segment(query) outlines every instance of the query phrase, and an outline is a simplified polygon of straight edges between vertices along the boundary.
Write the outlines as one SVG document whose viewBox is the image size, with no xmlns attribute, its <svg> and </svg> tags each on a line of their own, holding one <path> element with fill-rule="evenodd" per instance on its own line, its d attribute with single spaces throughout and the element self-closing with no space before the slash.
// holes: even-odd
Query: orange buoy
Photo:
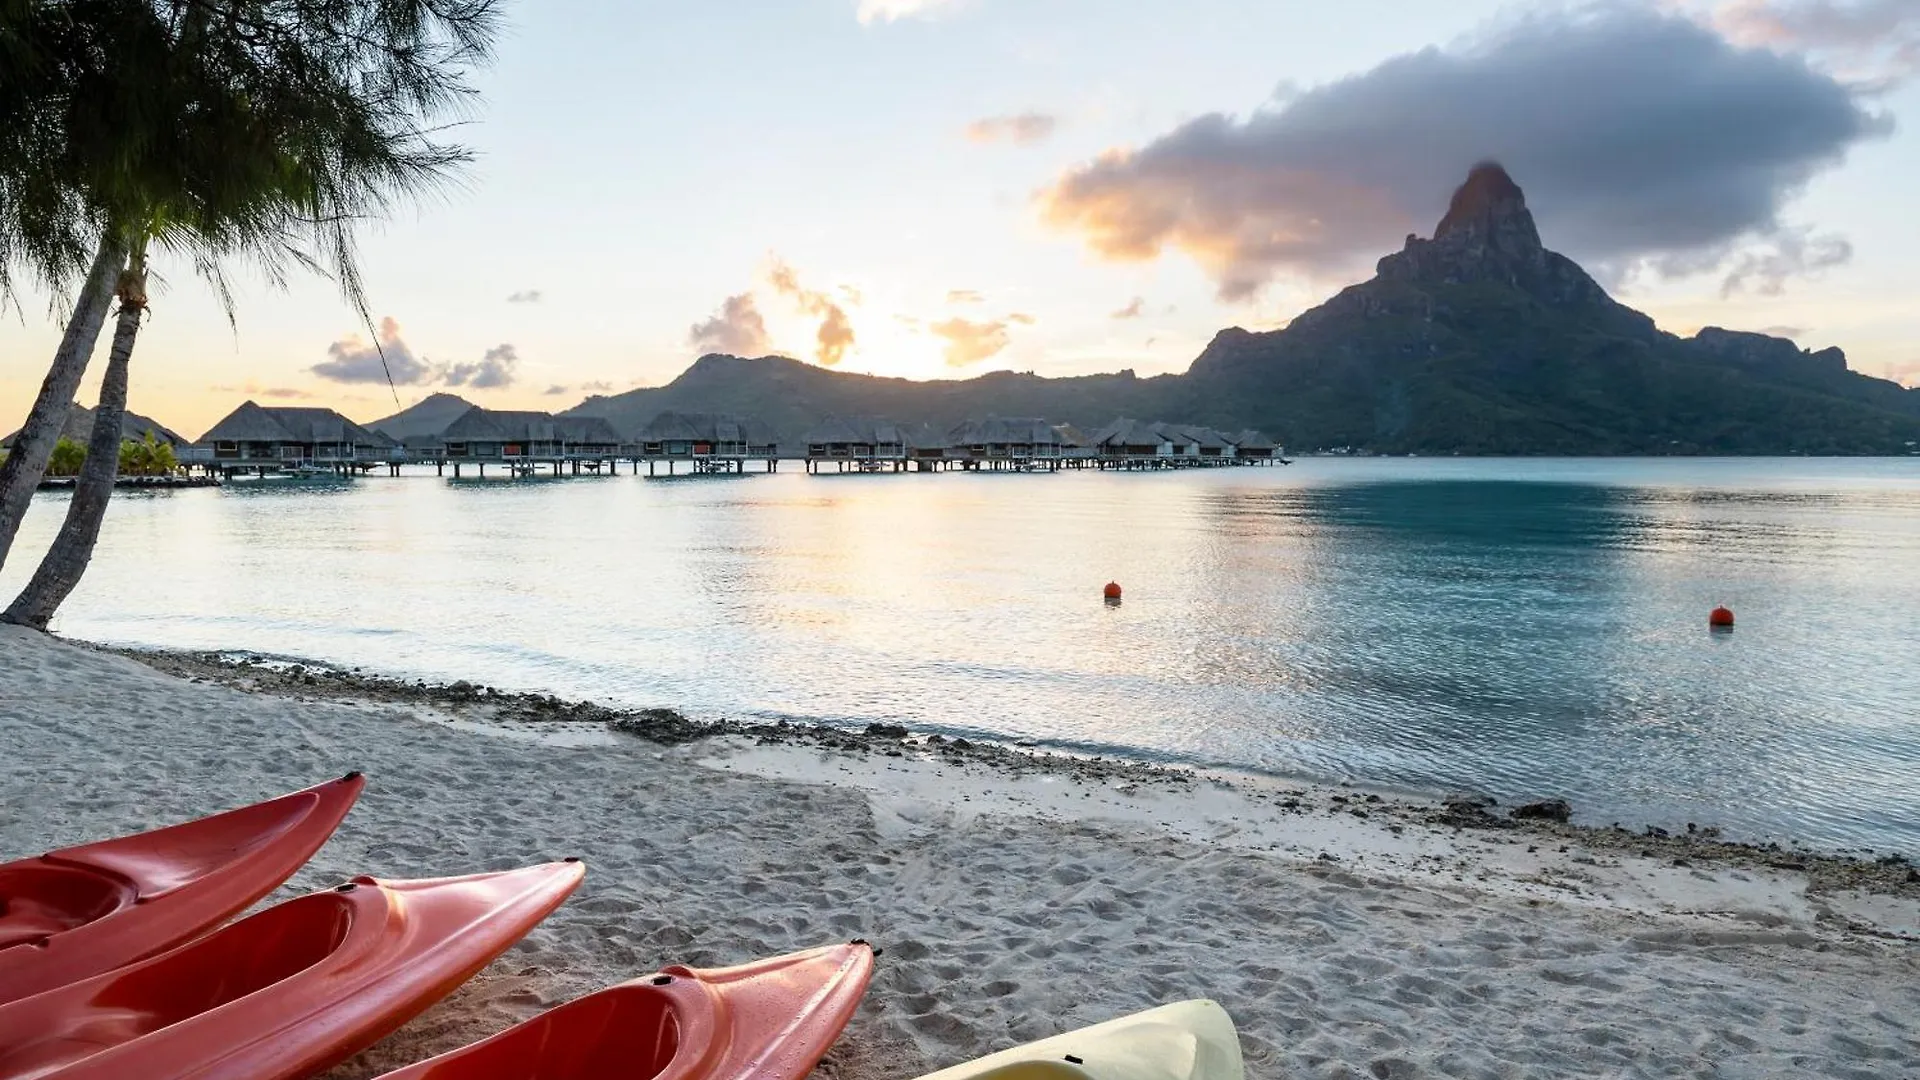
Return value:
<svg viewBox="0 0 1920 1080">
<path fill-rule="evenodd" d="M 1709 618 L 1709 626 L 1716 628 L 1731 628 L 1734 624 L 1734 613 L 1725 606 L 1718 606 L 1711 611 Z"/>
<path fill-rule="evenodd" d="M 1103 592 L 1104 598 L 1108 600 L 1119 600 L 1122 596 L 1122 588 L 1118 583 L 1109 581 L 1105 586 Z"/>
</svg>

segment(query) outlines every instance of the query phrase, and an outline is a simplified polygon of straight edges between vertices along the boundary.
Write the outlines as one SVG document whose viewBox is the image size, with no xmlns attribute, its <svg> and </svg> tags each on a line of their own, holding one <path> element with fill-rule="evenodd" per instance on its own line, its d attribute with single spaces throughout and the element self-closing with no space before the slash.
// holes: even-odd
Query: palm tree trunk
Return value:
<svg viewBox="0 0 1920 1080">
<path fill-rule="evenodd" d="M 0 566 L 4 565 L 33 494 L 43 475 L 101 332 L 122 270 L 126 267 L 126 252 L 118 241 L 110 236 L 103 238 L 50 369 L 14 446 L 0 468 Z"/>
<path fill-rule="evenodd" d="M 146 270 L 143 252 L 136 251 L 119 279 L 118 297 L 120 302 L 117 325 L 96 409 L 87 453 L 63 525 L 31 579 L 0 620 L 45 630 L 55 612 L 78 584 L 92 556 L 117 473 L 122 424 L 126 404 L 129 362 L 146 307 Z"/>
</svg>

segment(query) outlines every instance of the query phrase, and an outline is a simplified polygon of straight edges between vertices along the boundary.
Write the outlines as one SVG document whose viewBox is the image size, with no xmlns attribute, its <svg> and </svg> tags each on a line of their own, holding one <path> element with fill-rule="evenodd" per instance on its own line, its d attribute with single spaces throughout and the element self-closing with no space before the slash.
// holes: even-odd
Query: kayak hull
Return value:
<svg viewBox="0 0 1920 1080">
<path fill-rule="evenodd" d="M 919 1080 L 1245 1080 L 1237 1033 L 1228 1014 L 1214 1001 L 1197 999 L 1164 1006 L 1024 1045 L 925 1076 Z"/>
<path fill-rule="evenodd" d="M 322 1070 L 367 1047 L 450 992 L 534 927 L 578 886 L 585 868 L 572 861 L 464 877 L 390 882 L 367 877 L 274 906 L 195 941 L 121 969 L 0 1006 L 0 1080 L 292 1080 Z"/>
<path fill-rule="evenodd" d="M 364 788 L 364 778 L 353 774 L 264 802 L 169 827 L 62 850 L 0 866 L 0 1004 L 102 973 L 172 948 L 220 924 L 280 886 L 326 842 Z"/>
<path fill-rule="evenodd" d="M 851 1018 L 872 977 L 873 953 L 863 941 L 791 954 L 736 967 L 701 969 L 678 966 L 577 999 L 478 1043 L 386 1075 L 383 1080 L 599 1080 L 615 1076 L 637 1080 L 800 1080 L 813 1070 Z"/>
</svg>

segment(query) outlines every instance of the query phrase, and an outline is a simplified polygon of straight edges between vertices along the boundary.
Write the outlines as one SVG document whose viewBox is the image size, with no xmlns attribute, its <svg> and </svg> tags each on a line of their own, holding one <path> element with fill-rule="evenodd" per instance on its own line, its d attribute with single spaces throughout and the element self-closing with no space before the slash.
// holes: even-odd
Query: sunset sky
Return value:
<svg viewBox="0 0 1920 1080">
<path fill-rule="evenodd" d="M 1497 157 L 1526 191 L 1548 245 L 1579 259 L 1619 296 L 1680 334 L 1708 324 L 1789 334 L 1806 347 L 1842 346 L 1856 369 L 1920 383 L 1920 1 L 1758 0 L 1519 10 L 1484 0 L 1249 3 L 1245 0 L 735 0 L 723 4 L 526 0 L 513 5 L 495 66 L 480 76 L 486 103 L 463 136 L 481 155 L 462 187 L 365 235 L 364 271 L 403 405 L 445 389 L 493 406 L 561 410 L 585 396 L 668 382 L 701 352 L 781 353 L 854 371 L 943 379 L 1008 368 L 1058 376 L 1131 367 L 1143 374 L 1182 370 L 1220 327 L 1274 328 L 1370 269 L 1409 232 L 1428 234 L 1471 163 Z M 188 267 L 164 263 L 135 361 L 131 407 L 195 437 L 240 401 L 331 405 L 362 421 L 396 410 L 358 319 L 324 280 L 298 278 L 285 293 L 247 282 L 233 327 Z M 46 370 L 64 313 L 31 293 L 0 322 L 0 428 L 17 425 Z"/>
</svg>

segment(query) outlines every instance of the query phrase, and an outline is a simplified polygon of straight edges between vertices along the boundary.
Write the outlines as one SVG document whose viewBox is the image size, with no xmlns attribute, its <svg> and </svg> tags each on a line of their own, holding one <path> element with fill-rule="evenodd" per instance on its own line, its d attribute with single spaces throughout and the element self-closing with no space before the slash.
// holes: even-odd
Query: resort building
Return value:
<svg viewBox="0 0 1920 1080">
<path fill-rule="evenodd" d="M 831 464 L 836 471 L 846 471 L 850 468 L 860 472 L 904 471 L 915 452 L 914 437 L 903 426 L 888 420 L 865 417 L 830 417 L 805 434 L 807 472 L 818 472 L 823 464 Z M 944 456 L 944 443 L 939 443 L 935 448 Z"/>
<path fill-rule="evenodd" d="M 764 461 L 767 472 L 776 472 L 781 448 L 772 427 L 754 418 L 728 414 L 666 412 L 656 415 L 628 439 L 628 456 L 647 462 L 649 475 L 655 475 L 656 462 L 666 462 L 672 476 L 679 461 L 691 462 L 695 473 L 742 473 L 747 460 Z"/>
<path fill-rule="evenodd" d="M 238 472 L 317 471 L 349 475 L 383 465 L 395 469 L 406 455 L 392 439 L 359 425 L 332 409 L 305 407 L 265 407 L 249 400 L 225 417 L 195 443 L 180 452 L 181 463 L 231 475 Z"/>
<path fill-rule="evenodd" d="M 531 475 L 542 465 L 550 466 L 555 476 L 568 467 L 576 476 L 583 468 L 596 472 L 604 466 L 611 472 L 622 453 L 620 436 L 605 419 L 596 417 L 558 417 L 538 411 L 496 410 L 475 406 L 459 416 L 431 442 L 433 459 L 443 472 L 446 465 L 453 464 L 457 478 L 464 464 L 475 464 L 484 477 L 486 464 L 500 464 L 521 475 Z"/>
<path fill-rule="evenodd" d="M 968 419 L 948 432 L 944 457 L 965 469 L 1054 470 L 1081 446 L 1069 440 L 1072 429 L 1065 425 L 1055 425 L 1044 419 L 990 417 L 980 420 Z"/>
</svg>

